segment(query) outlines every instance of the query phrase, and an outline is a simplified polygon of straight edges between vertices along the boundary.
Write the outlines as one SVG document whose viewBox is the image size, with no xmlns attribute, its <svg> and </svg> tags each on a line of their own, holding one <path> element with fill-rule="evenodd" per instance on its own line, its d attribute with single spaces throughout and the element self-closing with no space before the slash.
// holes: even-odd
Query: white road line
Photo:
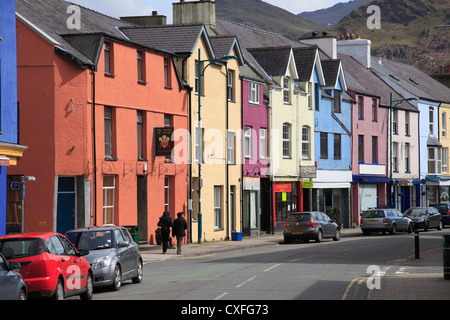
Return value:
<svg viewBox="0 0 450 320">
<path fill-rule="evenodd" d="M 219 300 L 224 297 L 228 294 L 228 292 L 224 292 L 224 293 L 213 299 L 215 300 Z"/>
<path fill-rule="evenodd" d="M 277 267 L 281 265 L 282 264 L 277 264 L 273 266 L 268 268 L 265 270 L 263 271 L 266 272 Z"/>
<path fill-rule="evenodd" d="M 238 285 L 235 287 L 239 288 L 245 284 L 255 279 L 257 277 L 255 276 L 252 277 Z"/>
</svg>

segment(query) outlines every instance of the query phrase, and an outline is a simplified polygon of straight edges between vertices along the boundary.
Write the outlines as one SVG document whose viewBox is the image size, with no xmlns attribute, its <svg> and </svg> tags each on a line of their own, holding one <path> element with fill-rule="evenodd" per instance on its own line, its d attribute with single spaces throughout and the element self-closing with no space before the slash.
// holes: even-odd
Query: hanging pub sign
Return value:
<svg viewBox="0 0 450 320">
<path fill-rule="evenodd" d="M 174 145 L 172 138 L 173 133 L 174 129 L 171 127 L 164 127 L 160 128 L 154 128 L 154 136 L 155 152 L 155 156 L 170 156 L 172 152 Z"/>
</svg>

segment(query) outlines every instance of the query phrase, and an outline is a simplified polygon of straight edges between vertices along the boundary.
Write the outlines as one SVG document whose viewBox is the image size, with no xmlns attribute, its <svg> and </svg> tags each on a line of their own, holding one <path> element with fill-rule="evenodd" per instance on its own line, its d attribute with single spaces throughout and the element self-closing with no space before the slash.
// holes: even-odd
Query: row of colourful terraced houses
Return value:
<svg viewBox="0 0 450 320">
<path fill-rule="evenodd" d="M 140 242 L 154 243 L 158 219 L 165 210 L 174 218 L 178 212 L 184 212 L 189 224 L 187 241 L 209 241 L 232 238 L 236 231 L 250 236 L 279 231 L 290 212 L 316 210 L 326 212 L 346 229 L 359 225 L 360 213 L 370 207 L 395 207 L 402 211 L 412 206 L 447 201 L 450 187 L 447 122 L 450 111 L 450 90 L 413 67 L 390 60 L 370 56 L 370 40 L 337 38 L 322 34 L 295 41 L 276 34 L 215 17 L 215 1 L 181 1 L 173 4 L 173 24 L 166 25 L 166 18 L 154 12 L 152 16 L 115 18 L 79 6 L 80 28 L 71 28 L 69 3 L 61 0 L 3 0 L 0 20 L 1 96 L 1 189 L 0 233 L 55 231 L 63 233 L 71 228 L 109 224 L 129 226 Z"/>
</svg>

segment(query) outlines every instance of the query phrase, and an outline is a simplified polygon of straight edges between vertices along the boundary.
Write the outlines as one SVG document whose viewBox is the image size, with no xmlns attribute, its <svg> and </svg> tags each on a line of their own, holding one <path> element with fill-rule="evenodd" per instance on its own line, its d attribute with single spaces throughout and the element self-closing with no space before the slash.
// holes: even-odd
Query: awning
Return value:
<svg viewBox="0 0 450 320">
<path fill-rule="evenodd" d="M 389 178 L 385 176 L 364 175 L 363 175 L 353 175 L 353 183 L 387 183 L 389 182 Z"/>
<path fill-rule="evenodd" d="M 0 166 L 9 166 L 10 164 L 10 158 L 8 158 L 8 157 L 4 155 L 0 155 Z"/>
</svg>

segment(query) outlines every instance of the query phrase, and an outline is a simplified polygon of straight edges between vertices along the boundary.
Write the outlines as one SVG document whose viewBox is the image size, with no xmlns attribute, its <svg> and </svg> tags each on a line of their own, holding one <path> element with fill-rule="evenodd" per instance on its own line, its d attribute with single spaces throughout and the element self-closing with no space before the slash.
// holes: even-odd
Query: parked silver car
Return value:
<svg viewBox="0 0 450 320">
<path fill-rule="evenodd" d="M 386 209 L 370 209 L 364 212 L 362 215 L 360 222 L 361 229 L 364 235 L 367 235 L 371 232 L 382 232 L 383 234 L 387 232 L 394 234 L 398 231 L 405 231 L 411 233 L 413 229 L 413 224 L 412 220 L 407 217 L 403 216 L 401 212 L 395 209 Z"/>
<path fill-rule="evenodd" d="M 336 222 L 323 212 L 300 212 L 298 213 L 290 213 L 284 227 L 283 234 L 285 243 L 289 243 L 293 240 L 298 239 L 308 241 L 312 239 L 319 243 L 325 238 L 331 238 L 336 241 L 340 240 L 340 229 Z"/>
<path fill-rule="evenodd" d="M 110 286 L 115 291 L 120 290 L 123 281 L 130 279 L 135 283 L 140 283 L 143 278 L 143 261 L 138 246 L 134 241 L 126 228 L 117 226 L 103 226 L 77 229 L 68 231 L 65 235 L 76 247 L 79 250 L 87 250 L 90 252 L 85 257 L 90 264 L 94 273 L 94 287 Z"/>
<path fill-rule="evenodd" d="M 0 300 L 26 300 L 27 296 L 27 290 L 26 285 L 20 273 L 17 272 L 16 269 L 20 269 L 20 264 L 16 262 L 8 262 L 0 252 Z"/>
</svg>

